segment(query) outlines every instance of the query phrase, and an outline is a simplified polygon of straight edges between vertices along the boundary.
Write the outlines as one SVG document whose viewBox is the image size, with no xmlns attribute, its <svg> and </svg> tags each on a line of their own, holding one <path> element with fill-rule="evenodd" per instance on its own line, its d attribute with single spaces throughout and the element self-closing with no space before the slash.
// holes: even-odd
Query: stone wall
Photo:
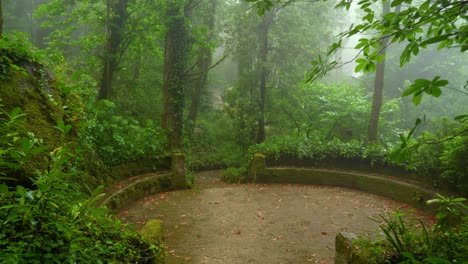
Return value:
<svg viewBox="0 0 468 264">
<path fill-rule="evenodd" d="M 106 195 L 96 204 L 99 206 L 106 206 L 110 209 L 115 212 L 125 207 L 127 204 L 150 195 L 162 192 L 187 188 L 185 181 L 184 156 L 183 154 L 175 154 L 170 158 L 171 170 L 150 173 L 134 177 L 129 177 L 115 184 L 108 186 L 105 190 Z"/>
<path fill-rule="evenodd" d="M 350 171 L 312 168 L 278 167 L 268 167 L 264 155 L 257 154 L 252 161 L 250 174 L 253 180 L 258 183 L 275 183 L 304 184 L 321 185 L 342 187 L 355 189 L 387 197 L 410 205 L 425 210 L 433 209 L 424 202 L 435 197 L 435 192 L 426 186 L 415 182 L 408 182 L 394 177 Z"/>
</svg>

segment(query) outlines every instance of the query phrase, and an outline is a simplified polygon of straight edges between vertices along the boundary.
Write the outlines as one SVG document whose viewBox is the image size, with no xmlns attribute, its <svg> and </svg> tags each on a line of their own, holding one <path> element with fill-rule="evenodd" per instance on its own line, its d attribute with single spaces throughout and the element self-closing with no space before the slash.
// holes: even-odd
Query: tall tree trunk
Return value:
<svg viewBox="0 0 468 264">
<path fill-rule="evenodd" d="M 238 83 L 238 98 L 236 98 L 236 120 L 238 123 L 238 128 L 236 129 L 237 143 L 243 153 L 246 153 L 250 145 L 255 142 L 256 138 L 255 117 L 256 107 L 256 103 L 254 100 L 254 89 L 257 79 L 254 72 L 254 61 L 257 49 L 255 44 L 257 40 L 256 36 L 252 34 L 252 26 L 257 20 L 257 15 L 253 13 L 248 16 L 242 16 L 236 23 L 236 30 L 237 36 L 236 51 Z M 248 8 L 248 3 L 242 0 L 240 4 L 247 8 Z"/>
<path fill-rule="evenodd" d="M 196 76 L 194 81 L 193 90 L 190 107 L 189 108 L 187 127 L 188 135 L 192 136 L 199 110 L 202 92 L 206 85 L 207 81 L 208 71 L 210 66 L 212 62 L 212 50 L 204 44 L 200 51 L 200 57 L 195 68 L 195 72 L 201 75 Z M 216 0 L 209 0 L 209 6 L 207 10 L 207 15 L 204 22 L 210 32 L 207 41 L 211 41 L 214 36 L 213 31 L 215 26 L 215 22 Z"/>
<path fill-rule="evenodd" d="M 178 1 L 173 0 L 168 3 L 168 8 L 166 14 L 168 21 L 166 25 L 167 29 L 165 39 L 164 76 L 162 91 L 163 93 L 163 102 L 162 125 L 166 132 L 168 140 L 167 150 L 174 152 L 182 151 L 183 112 L 184 102 L 185 70 L 189 54 L 188 24 L 186 24 L 185 7 Z"/>
<path fill-rule="evenodd" d="M 3 19 L 2 4 L 2 0 L 0 0 L 0 38 L 2 38 L 3 34 Z"/>
<path fill-rule="evenodd" d="M 266 88 L 269 70 L 267 66 L 268 58 L 268 33 L 274 17 L 275 9 L 263 14 L 262 20 L 259 26 L 258 35 L 260 47 L 259 54 L 259 101 L 258 126 L 256 142 L 261 144 L 265 139 L 265 112 L 266 92 Z"/>
<path fill-rule="evenodd" d="M 126 22 L 128 18 L 128 13 L 127 8 L 129 0 L 107 0 L 107 38 L 103 63 L 104 63 L 103 71 L 100 83 L 100 88 L 98 96 L 98 100 L 105 99 L 110 99 L 112 95 L 112 86 L 113 76 L 117 69 L 122 55 L 124 51 L 121 46 L 123 40 L 124 28 Z"/>
<path fill-rule="evenodd" d="M 380 114 L 383 98 L 384 80 L 385 66 L 385 58 L 381 62 L 376 65 L 376 70 L 374 82 L 374 89 L 373 93 L 371 113 L 368 128 L 368 139 L 369 143 L 378 143 L 379 139 L 378 134 L 378 126 Z M 389 41 L 389 38 L 385 38 L 381 40 L 381 48 L 378 55 L 386 55 L 386 47 Z M 390 1 L 386 1 L 383 6 L 383 12 L 382 16 L 385 16 L 390 10 Z"/>
</svg>

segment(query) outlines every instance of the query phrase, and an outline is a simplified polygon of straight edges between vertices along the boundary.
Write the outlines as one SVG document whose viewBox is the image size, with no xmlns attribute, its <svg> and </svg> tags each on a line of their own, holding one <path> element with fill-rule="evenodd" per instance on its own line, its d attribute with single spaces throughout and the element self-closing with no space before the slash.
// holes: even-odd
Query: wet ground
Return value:
<svg viewBox="0 0 468 264">
<path fill-rule="evenodd" d="M 165 240 L 168 250 L 167 264 L 184 263 L 242 264 L 251 263 L 272 264 L 289 263 L 293 264 L 304 263 L 333 263 L 334 255 L 334 239 L 336 234 L 341 231 L 351 232 L 359 236 L 375 237 L 379 235 L 378 224 L 368 218 L 378 219 L 380 214 L 401 210 L 414 217 L 422 217 L 422 213 L 413 209 L 406 205 L 378 196 L 349 189 L 330 187 L 295 185 L 264 185 L 252 184 L 242 185 L 221 183 L 218 179 L 218 171 L 199 173 L 196 177 L 196 183 L 192 189 L 153 195 L 132 203 L 119 213 L 120 218 L 141 227 L 150 219 L 159 219 L 164 222 Z"/>
</svg>

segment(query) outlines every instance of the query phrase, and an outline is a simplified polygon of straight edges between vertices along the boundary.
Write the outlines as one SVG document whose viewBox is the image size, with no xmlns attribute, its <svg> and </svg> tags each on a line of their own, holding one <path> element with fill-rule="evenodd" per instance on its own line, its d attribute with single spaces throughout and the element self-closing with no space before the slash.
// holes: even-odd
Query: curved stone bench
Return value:
<svg viewBox="0 0 468 264">
<path fill-rule="evenodd" d="M 170 171 L 150 173 L 134 177 L 130 177 L 120 182 L 109 186 L 104 190 L 105 196 L 97 202 L 97 206 L 106 206 L 111 210 L 115 212 L 123 208 L 126 204 L 156 193 L 186 188 L 184 155 L 179 153 L 173 153 L 170 162 Z"/>
<path fill-rule="evenodd" d="M 104 190 L 105 196 L 98 202 L 98 206 L 106 206 L 113 211 L 117 211 L 123 208 L 129 203 L 153 194 L 159 193 L 160 192 L 174 190 L 173 177 L 173 173 L 168 172 L 164 173 L 152 173 L 130 178 L 124 181 L 109 186 Z"/>
<path fill-rule="evenodd" d="M 304 184 L 334 186 L 355 189 L 387 197 L 410 205 L 425 210 L 431 210 L 435 208 L 435 205 L 427 206 L 426 201 L 435 197 L 435 192 L 428 187 L 423 185 L 381 175 L 372 175 L 365 173 L 315 168 L 277 167 L 266 167 L 265 156 L 257 153 L 252 161 L 250 174 L 255 182 L 260 183 L 273 183 Z"/>
</svg>

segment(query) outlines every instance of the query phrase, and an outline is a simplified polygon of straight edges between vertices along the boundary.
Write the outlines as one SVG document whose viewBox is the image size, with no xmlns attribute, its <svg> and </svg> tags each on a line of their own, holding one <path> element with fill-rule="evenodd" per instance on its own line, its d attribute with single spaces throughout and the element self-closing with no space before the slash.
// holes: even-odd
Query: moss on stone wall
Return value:
<svg viewBox="0 0 468 264">
<path fill-rule="evenodd" d="M 62 95 L 54 79 L 43 66 L 35 62 L 28 63 L 24 62 L 9 70 L 8 77 L 0 81 L 0 97 L 4 110 L 8 112 L 16 107 L 20 107 L 26 115 L 25 121 L 20 128 L 21 131 L 34 133 L 35 137 L 43 140 L 43 145 L 48 147 L 51 150 L 61 145 L 60 131 L 54 128 L 58 120 L 63 120 Z M 43 154 L 35 156 L 24 168 L 25 175 L 17 175 L 18 172 L 11 176 L 23 180 L 35 169 L 46 169 L 45 159 L 47 155 Z"/>
</svg>

